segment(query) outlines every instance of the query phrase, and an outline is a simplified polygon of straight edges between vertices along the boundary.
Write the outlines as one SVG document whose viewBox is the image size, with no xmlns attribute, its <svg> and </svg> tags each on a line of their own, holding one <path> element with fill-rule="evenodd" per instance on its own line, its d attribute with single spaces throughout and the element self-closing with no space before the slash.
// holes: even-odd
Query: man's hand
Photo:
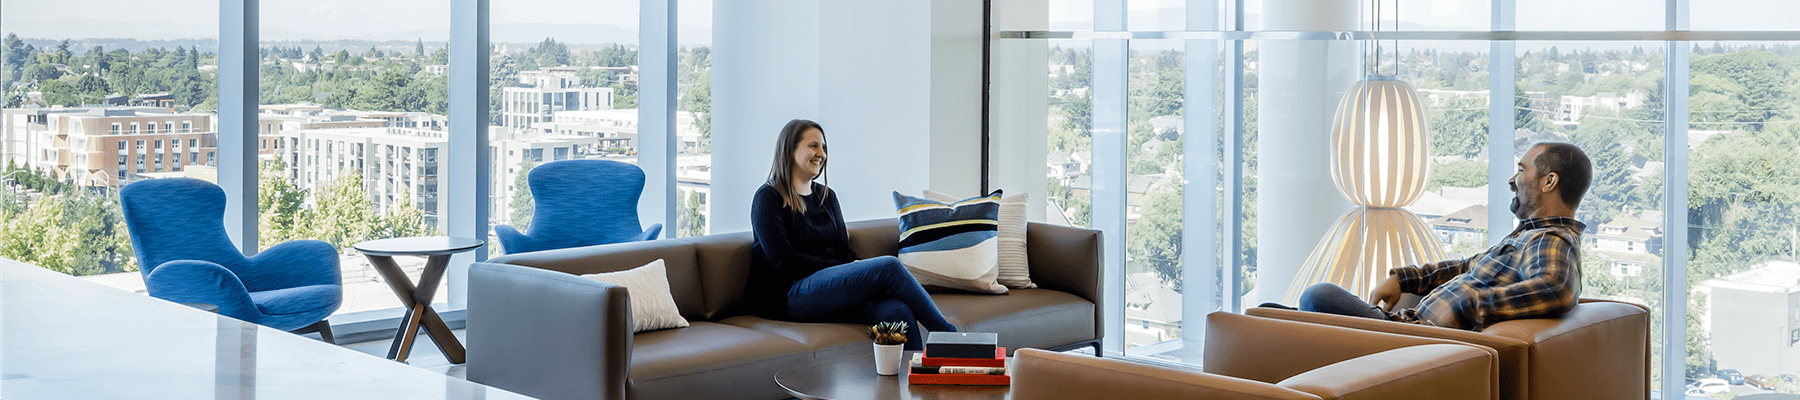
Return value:
<svg viewBox="0 0 1800 400">
<path fill-rule="evenodd" d="M 1368 301 L 1372 304 L 1382 308 L 1385 311 L 1391 312 L 1401 298 L 1402 294 L 1399 281 L 1397 274 L 1390 272 L 1386 280 L 1372 291 L 1368 297 Z"/>
</svg>

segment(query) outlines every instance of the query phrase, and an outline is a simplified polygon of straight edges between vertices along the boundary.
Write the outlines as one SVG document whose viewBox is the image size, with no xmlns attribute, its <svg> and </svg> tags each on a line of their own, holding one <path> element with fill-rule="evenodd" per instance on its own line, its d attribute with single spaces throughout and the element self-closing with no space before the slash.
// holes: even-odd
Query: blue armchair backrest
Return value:
<svg viewBox="0 0 1800 400">
<path fill-rule="evenodd" d="M 533 215 L 526 235 L 544 241 L 572 244 L 566 247 L 630 241 L 644 233 L 638 218 L 637 208 L 646 177 L 638 166 L 620 162 L 603 160 L 566 160 L 543 164 L 529 172 L 528 180 L 535 203 Z"/>
<path fill-rule="evenodd" d="M 141 273 L 147 276 L 157 267 L 167 262 L 177 260 L 199 260 L 218 264 L 243 278 L 248 260 L 231 242 L 224 228 L 225 194 L 218 186 L 202 180 L 187 178 L 170 178 L 139 181 L 125 186 L 120 192 L 121 205 Z M 257 280 L 243 279 L 248 290 L 255 291 L 260 289 L 251 287 Z"/>
</svg>

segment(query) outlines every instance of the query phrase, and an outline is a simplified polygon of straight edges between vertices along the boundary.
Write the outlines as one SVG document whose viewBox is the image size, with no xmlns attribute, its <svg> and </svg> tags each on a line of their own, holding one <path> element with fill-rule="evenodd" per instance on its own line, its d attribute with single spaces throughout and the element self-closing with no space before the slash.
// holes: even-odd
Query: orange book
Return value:
<svg viewBox="0 0 1800 400">
<path fill-rule="evenodd" d="M 958 366 L 981 367 L 1005 367 L 1005 360 L 1006 348 L 997 346 L 994 358 L 961 358 L 939 357 L 930 357 L 928 353 L 922 360 L 920 364 L 931 366 Z"/>
<path fill-rule="evenodd" d="M 950 385 L 990 385 L 1005 386 L 1010 385 L 1010 375 L 984 375 L 962 374 L 915 374 L 909 370 L 907 374 L 909 384 Z"/>
</svg>

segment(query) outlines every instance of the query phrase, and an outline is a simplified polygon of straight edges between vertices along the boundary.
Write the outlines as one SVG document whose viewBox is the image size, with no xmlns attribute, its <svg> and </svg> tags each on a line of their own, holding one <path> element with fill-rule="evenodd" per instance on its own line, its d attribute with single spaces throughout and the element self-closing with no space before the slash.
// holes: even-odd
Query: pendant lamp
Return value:
<svg viewBox="0 0 1800 400">
<path fill-rule="evenodd" d="M 1284 296 L 1285 301 L 1294 304 L 1306 288 L 1319 282 L 1333 283 L 1359 295 L 1368 293 L 1385 279 L 1390 268 L 1444 260 L 1445 255 L 1429 225 L 1419 217 L 1402 208 L 1415 202 L 1424 192 L 1431 170 L 1429 128 L 1420 97 L 1413 87 L 1397 78 L 1398 60 L 1395 75 L 1372 74 L 1350 86 L 1336 108 L 1331 136 L 1331 176 L 1339 192 L 1358 208 L 1348 213 L 1321 239 L 1300 269 Z"/>
</svg>

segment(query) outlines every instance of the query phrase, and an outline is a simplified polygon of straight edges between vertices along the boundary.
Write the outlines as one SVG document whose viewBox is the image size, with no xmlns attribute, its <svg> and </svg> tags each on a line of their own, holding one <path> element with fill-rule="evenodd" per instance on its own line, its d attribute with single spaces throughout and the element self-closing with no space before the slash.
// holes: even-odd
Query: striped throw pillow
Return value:
<svg viewBox="0 0 1800 400">
<path fill-rule="evenodd" d="M 947 204 L 893 192 L 895 203 L 899 215 L 901 232 L 898 257 L 921 285 L 981 293 L 1001 294 L 1007 292 L 1007 287 L 998 282 L 998 220 L 1002 193 L 997 190 L 989 195 L 967 199 Z"/>
<path fill-rule="evenodd" d="M 1026 209 L 1029 202 L 1027 194 L 1007 195 L 1001 201 L 998 220 L 998 255 L 999 273 L 998 282 L 1010 289 L 1028 289 L 1038 287 L 1030 279 L 1028 258 Z M 923 194 L 926 199 L 939 202 L 954 202 L 957 198 L 951 195 L 924 189 Z"/>
</svg>

